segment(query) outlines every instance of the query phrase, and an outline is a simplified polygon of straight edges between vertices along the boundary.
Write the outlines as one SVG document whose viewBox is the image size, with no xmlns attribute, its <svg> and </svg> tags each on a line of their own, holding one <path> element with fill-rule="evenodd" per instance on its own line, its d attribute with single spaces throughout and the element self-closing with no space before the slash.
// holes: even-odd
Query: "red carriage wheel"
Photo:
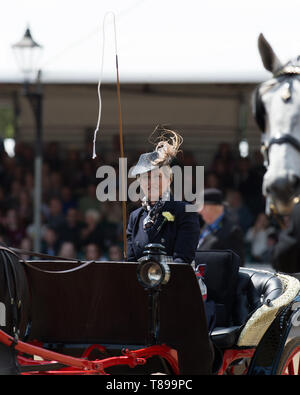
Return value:
<svg viewBox="0 0 300 395">
<path fill-rule="evenodd" d="M 300 337 L 296 337 L 288 342 L 285 346 L 278 366 L 277 371 L 277 375 L 300 375 Z"/>
</svg>

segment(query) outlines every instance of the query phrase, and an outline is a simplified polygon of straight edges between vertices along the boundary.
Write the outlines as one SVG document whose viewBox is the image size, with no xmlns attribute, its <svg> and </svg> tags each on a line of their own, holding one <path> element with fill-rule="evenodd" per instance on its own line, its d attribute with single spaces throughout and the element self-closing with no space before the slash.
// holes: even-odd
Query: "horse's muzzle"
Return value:
<svg viewBox="0 0 300 395">
<path fill-rule="evenodd" d="M 283 203 L 288 204 L 295 196 L 299 194 L 300 186 L 300 177 L 295 174 L 285 174 L 287 175 L 277 177 L 271 181 L 266 180 L 264 187 L 266 194 L 270 195 L 274 201 L 280 201 Z"/>
</svg>

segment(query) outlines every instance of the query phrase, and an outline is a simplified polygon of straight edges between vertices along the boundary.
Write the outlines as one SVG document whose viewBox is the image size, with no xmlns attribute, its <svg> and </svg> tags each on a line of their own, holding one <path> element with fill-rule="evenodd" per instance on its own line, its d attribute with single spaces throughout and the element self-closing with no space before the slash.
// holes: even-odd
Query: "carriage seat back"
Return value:
<svg viewBox="0 0 300 395">
<path fill-rule="evenodd" d="M 207 287 L 207 301 L 211 300 L 214 302 L 216 311 L 216 319 L 215 326 L 222 327 L 230 326 L 235 296 L 235 291 L 237 286 L 240 263 L 240 258 L 237 254 L 230 250 L 209 250 L 207 251 L 196 251 L 195 262 L 195 266 L 201 265 L 205 265 L 204 280 Z"/>
<path fill-rule="evenodd" d="M 284 291 L 284 287 L 281 281 L 274 273 L 255 270 L 257 269 L 244 268 L 240 268 L 238 275 L 237 287 L 233 309 L 232 321 L 233 325 L 243 325 L 254 311 L 265 303 L 267 304 L 281 295 Z"/>
<path fill-rule="evenodd" d="M 274 273 L 260 271 L 248 268 L 239 268 L 238 277 L 235 289 L 234 301 L 232 308 L 232 315 L 228 319 L 229 325 L 220 325 L 218 320 L 215 328 L 212 332 L 212 339 L 215 345 L 222 349 L 226 349 L 231 348 L 237 345 L 240 334 L 251 315 L 260 307 L 265 303 L 272 304 L 272 300 L 277 299 L 284 291 L 284 287 L 280 279 Z"/>
<path fill-rule="evenodd" d="M 274 273 L 253 269 L 240 267 L 240 260 L 239 256 L 230 250 L 211 250 L 207 251 L 196 251 L 195 265 L 205 264 L 205 273 L 204 278 L 207 288 L 207 300 L 213 300 L 216 307 L 216 318 L 215 327 L 223 327 L 239 326 L 244 324 L 252 313 L 263 304 L 278 298 L 285 291 L 280 279 Z"/>
</svg>

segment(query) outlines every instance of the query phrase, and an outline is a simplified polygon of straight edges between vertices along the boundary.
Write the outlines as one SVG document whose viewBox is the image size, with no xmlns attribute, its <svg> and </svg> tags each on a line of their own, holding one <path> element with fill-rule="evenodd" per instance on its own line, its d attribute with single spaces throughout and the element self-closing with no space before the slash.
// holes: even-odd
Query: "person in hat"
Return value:
<svg viewBox="0 0 300 395">
<path fill-rule="evenodd" d="M 204 203 L 202 208 L 199 212 L 204 223 L 204 225 L 201 230 L 200 236 L 198 242 L 197 250 L 231 250 L 240 256 L 242 266 L 244 263 L 244 240 L 243 233 L 239 225 L 233 221 L 223 201 L 223 194 L 219 189 L 213 188 L 204 189 Z"/>
<path fill-rule="evenodd" d="M 131 174 L 138 177 L 139 183 L 144 196 L 142 200 L 142 206 L 131 213 L 129 219 L 127 229 L 127 261 L 136 261 L 143 256 L 145 246 L 150 243 L 157 243 L 162 244 L 165 248 L 167 255 L 173 257 L 173 262 L 181 262 L 190 263 L 193 261 L 200 233 L 200 226 L 197 212 L 186 212 L 185 208 L 188 203 L 181 201 L 175 201 L 171 193 L 172 171 L 170 166 L 171 162 L 176 156 L 183 139 L 178 133 L 173 131 L 164 129 L 164 133 L 159 139 L 153 152 L 143 153 L 139 159 Z"/>
</svg>

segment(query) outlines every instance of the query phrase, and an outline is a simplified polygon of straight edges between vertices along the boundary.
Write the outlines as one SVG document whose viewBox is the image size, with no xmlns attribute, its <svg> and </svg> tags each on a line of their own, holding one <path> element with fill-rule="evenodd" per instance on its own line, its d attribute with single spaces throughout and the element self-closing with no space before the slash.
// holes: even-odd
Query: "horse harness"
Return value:
<svg viewBox="0 0 300 395">
<path fill-rule="evenodd" d="M 281 79 L 280 82 L 282 81 L 281 76 L 284 79 L 288 78 L 283 87 L 281 94 L 282 99 L 286 102 L 291 99 L 291 86 L 293 78 L 300 75 L 300 66 L 286 65 L 274 74 L 273 76 L 276 80 Z M 261 147 L 261 151 L 264 157 L 265 163 L 269 166 L 269 151 L 272 145 L 277 144 L 289 144 L 295 148 L 300 153 L 300 141 L 293 136 L 289 134 L 285 133 L 277 137 L 273 137 L 267 143 L 262 141 Z M 266 112 L 264 104 L 262 100 L 262 95 L 260 91 L 262 86 L 266 86 L 267 82 L 265 82 L 257 86 L 254 93 L 254 102 L 253 109 L 254 117 L 259 127 L 263 133 L 265 133 L 266 123 Z"/>
<path fill-rule="evenodd" d="M 0 250 L 3 254 L 3 261 L 4 277 L 6 281 L 8 291 L 9 301 L 11 309 L 12 321 L 12 328 L 13 336 L 12 347 L 18 342 L 19 332 L 19 327 L 21 318 L 20 311 L 22 303 L 22 299 L 19 291 L 19 287 L 18 278 L 12 257 L 13 254 L 17 258 L 19 257 L 12 251 L 10 249 L 0 245 Z"/>
</svg>

